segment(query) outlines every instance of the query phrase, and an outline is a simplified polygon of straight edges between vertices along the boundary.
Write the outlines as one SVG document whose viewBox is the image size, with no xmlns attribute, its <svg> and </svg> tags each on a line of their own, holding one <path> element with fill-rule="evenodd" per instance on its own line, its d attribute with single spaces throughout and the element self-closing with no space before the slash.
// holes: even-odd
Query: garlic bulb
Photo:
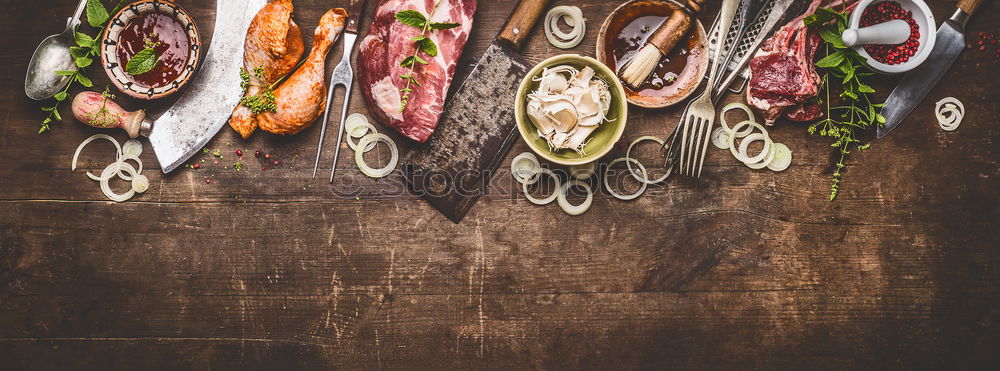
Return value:
<svg viewBox="0 0 1000 371">
<path fill-rule="evenodd" d="M 595 72 L 590 66 L 579 70 L 567 64 L 545 69 L 541 75 L 532 80 L 539 82 L 539 88 L 528 95 L 527 111 L 529 118 L 535 126 L 541 137 L 545 138 L 551 150 L 556 151 L 566 149 L 571 149 L 583 155 L 583 149 L 592 133 L 606 120 L 610 108 L 611 100 L 608 84 L 595 76 Z"/>
</svg>

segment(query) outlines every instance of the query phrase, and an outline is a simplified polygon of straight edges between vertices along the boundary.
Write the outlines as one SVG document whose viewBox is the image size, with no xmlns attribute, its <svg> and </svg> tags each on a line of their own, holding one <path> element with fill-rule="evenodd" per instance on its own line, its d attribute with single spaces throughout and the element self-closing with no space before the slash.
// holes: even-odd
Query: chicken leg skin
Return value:
<svg viewBox="0 0 1000 371">
<path fill-rule="evenodd" d="M 244 67 L 251 75 L 251 84 L 247 89 L 246 96 L 256 95 L 279 79 L 291 73 L 305 52 L 301 28 L 292 20 L 293 6 L 291 0 L 272 0 L 261 9 L 250 24 L 245 41 Z M 251 109 L 241 104 L 235 108 L 229 121 L 230 126 L 245 139 L 249 138 L 258 126 L 256 116 Z M 262 77 L 253 76 L 256 68 L 260 68 Z"/>
<path fill-rule="evenodd" d="M 343 31 L 348 15 L 345 9 L 335 8 L 327 12 L 322 18 L 315 32 L 313 48 L 302 66 L 275 90 L 277 112 L 260 113 L 257 120 L 261 129 L 274 134 L 285 135 L 294 135 L 307 128 L 322 114 L 326 107 L 326 91 L 325 74 L 326 56 Z"/>
</svg>

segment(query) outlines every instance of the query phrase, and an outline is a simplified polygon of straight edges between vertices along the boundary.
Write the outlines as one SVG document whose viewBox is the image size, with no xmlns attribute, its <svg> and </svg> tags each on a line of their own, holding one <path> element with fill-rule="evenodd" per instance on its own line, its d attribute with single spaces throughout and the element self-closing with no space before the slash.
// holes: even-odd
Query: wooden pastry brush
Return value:
<svg viewBox="0 0 1000 371">
<path fill-rule="evenodd" d="M 675 9 L 668 19 L 650 36 L 646 43 L 634 57 L 624 64 L 618 72 L 620 77 L 625 84 L 632 88 L 636 88 L 640 86 L 647 80 L 661 60 L 666 55 L 686 36 L 694 21 L 693 16 L 701 10 L 701 3 L 705 0 L 687 0 L 689 12 L 679 8 Z"/>
</svg>

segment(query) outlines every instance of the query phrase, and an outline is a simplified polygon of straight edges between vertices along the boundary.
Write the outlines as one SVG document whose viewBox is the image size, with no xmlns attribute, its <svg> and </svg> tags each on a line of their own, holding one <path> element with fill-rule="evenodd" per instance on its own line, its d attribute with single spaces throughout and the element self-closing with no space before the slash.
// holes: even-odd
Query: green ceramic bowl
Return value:
<svg viewBox="0 0 1000 371">
<path fill-rule="evenodd" d="M 590 163 L 599 159 L 610 152 L 623 135 L 628 115 L 628 107 L 623 86 L 609 68 L 602 63 L 592 58 L 573 54 L 566 54 L 550 58 L 536 65 L 522 81 L 516 96 L 515 107 L 516 124 L 521 136 L 535 153 L 547 160 L 560 165 L 581 165 Z M 528 116 L 526 108 L 528 94 L 538 89 L 539 83 L 532 79 L 541 75 L 544 69 L 560 65 L 569 65 L 579 69 L 588 66 L 595 70 L 596 76 L 607 82 L 612 98 L 611 106 L 607 117 L 610 121 L 604 123 L 591 135 L 589 143 L 583 149 L 585 156 L 571 150 L 550 151 L 545 139 L 538 135 L 538 131 Z"/>
</svg>

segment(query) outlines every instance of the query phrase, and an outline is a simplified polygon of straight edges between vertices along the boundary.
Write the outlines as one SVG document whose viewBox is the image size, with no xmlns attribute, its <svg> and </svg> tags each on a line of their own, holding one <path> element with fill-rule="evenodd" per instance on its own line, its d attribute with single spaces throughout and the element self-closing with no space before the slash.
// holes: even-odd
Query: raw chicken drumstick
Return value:
<svg viewBox="0 0 1000 371">
<path fill-rule="evenodd" d="M 322 18 L 315 32 L 313 48 L 302 66 L 275 90 L 277 112 L 265 112 L 258 115 L 258 122 L 261 129 L 274 134 L 287 135 L 295 134 L 310 126 L 323 112 L 326 106 L 325 62 L 326 56 L 344 29 L 348 15 L 345 9 L 335 8 L 327 12 Z"/>
<path fill-rule="evenodd" d="M 293 6 L 290 0 L 272 0 L 261 9 L 250 24 L 245 41 L 244 67 L 251 76 L 252 83 L 247 89 L 247 96 L 254 96 L 279 79 L 291 73 L 303 55 L 304 45 L 301 30 L 292 19 Z M 258 126 L 257 118 L 249 108 L 241 104 L 235 108 L 229 122 L 230 126 L 240 134 L 244 139 L 248 139 Z M 260 68 L 263 77 L 259 78 L 255 76 L 255 68 Z"/>
</svg>

